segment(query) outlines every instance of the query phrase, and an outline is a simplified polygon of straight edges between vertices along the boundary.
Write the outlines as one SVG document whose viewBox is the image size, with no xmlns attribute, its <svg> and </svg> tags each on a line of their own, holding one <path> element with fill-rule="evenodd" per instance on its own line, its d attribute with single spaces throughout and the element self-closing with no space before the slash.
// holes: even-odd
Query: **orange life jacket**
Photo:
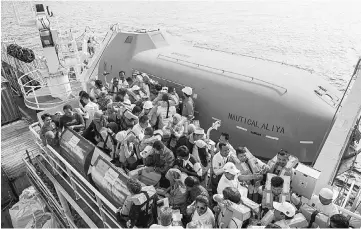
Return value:
<svg viewBox="0 0 361 229">
<path fill-rule="evenodd" d="M 290 154 L 289 159 L 285 167 L 281 170 L 279 174 L 276 175 L 283 176 L 291 176 L 292 172 L 292 168 L 299 162 L 298 158 L 291 155 Z M 275 167 L 276 165 L 277 167 L 277 154 L 274 158 L 269 161 L 268 160 L 268 165 L 270 169 L 270 171 L 274 171 Z"/>
<path fill-rule="evenodd" d="M 269 173 L 267 175 L 267 179 L 263 193 L 262 200 L 262 207 L 264 208 L 273 209 L 273 200 L 274 198 L 271 187 L 271 179 L 277 175 Z M 283 188 L 282 192 L 279 196 L 278 202 L 283 203 L 281 202 L 290 201 L 290 176 L 281 176 L 284 180 Z"/>
</svg>

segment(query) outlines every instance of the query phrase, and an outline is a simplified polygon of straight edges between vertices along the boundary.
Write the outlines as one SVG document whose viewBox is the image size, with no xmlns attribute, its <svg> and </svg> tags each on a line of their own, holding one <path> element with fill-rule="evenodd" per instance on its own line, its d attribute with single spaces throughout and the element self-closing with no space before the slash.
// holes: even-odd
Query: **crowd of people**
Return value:
<svg viewBox="0 0 361 229">
<path fill-rule="evenodd" d="M 302 203 L 301 198 L 294 193 L 290 185 L 294 167 L 299 163 L 297 159 L 285 150 L 281 150 L 267 163 L 258 159 L 244 146 L 233 147 L 229 141 L 231 136 L 223 132 L 215 145 L 203 129 L 194 121 L 194 102 L 192 98 L 192 88 L 186 86 L 178 91 L 154 81 L 146 74 L 135 71 L 131 77 L 126 78 L 125 72 L 121 71 L 118 77 L 114 77 L 109 83 L 95 80 L 92 89 L 88 92 L 83 91 L 79 93 L 79 108 L 73 108 L 69 105 L 63 106 L 63 113 L 49 114 L 42 114 L 43 125 L 40 134 L 43 144 L 55 146 L 59 143 L 59 136 L 67 128 L 74 130 L 101 149 L 110 157 L 113 164 L 130 174 L 136 170 L 139 176 L 144 175 L 151 179 L 156 179 L 156 185 L 142 185 L 136 177 L 129 177 L 126 185 L 131 194 L 125 201 L 120 214 L 128 227 L 161 228 L 180 228 L 181 226 L 189 228 L 239 228 L 261 225 L 272 228 L 310 227 L 324 222 L 328 227 L 349 228 L 349 220 L 339 212 L 333 201 L 334 196 L 332 190 L 324 187 L 318 195 L 311 198 L 307 203 Z M 183 215 L 181 222 L 174 223 L 174 210 L 178 210 Z M 321 218 L 320 214 L 324 215 L 327 219 Z M 162 208 L 156 203 L 163 203 Z M 165 197 L 169 203 L 163 202 Z M 305 204 L 311 208 L 304 208 Z M 309 219 L 306 212 L 310 212 Z"/>
</svg>

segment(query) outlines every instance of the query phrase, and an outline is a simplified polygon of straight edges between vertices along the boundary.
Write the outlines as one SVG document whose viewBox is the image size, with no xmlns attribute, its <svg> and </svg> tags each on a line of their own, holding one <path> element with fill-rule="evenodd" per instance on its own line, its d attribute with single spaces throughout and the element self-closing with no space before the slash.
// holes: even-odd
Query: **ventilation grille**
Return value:
<svg viewBox="0 0 361 229">
<path fill-rule="evenodd" d="M 128 36 L 125 41 L 125 43 L 131 43 L 133 39 L 133 36 Z"/>
</svg>

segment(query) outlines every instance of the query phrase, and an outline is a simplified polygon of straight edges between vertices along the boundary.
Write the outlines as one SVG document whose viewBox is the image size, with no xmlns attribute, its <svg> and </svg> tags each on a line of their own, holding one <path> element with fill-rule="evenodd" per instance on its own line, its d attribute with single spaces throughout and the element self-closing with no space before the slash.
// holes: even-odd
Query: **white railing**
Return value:
<svg viewBox="0 0 361 229">
<path fill-rule="evenodd" d="M 60 84 L 50 86 L 44 79 L 40 70 L 36 69 L 23 75 L 19 77 L 18 82 L 21 88 L 22 92 L 24 96 L 24 101 L 27 106 L 32 109 L 40 110 L 44 110 L 52 108 L 58 106 L 67 102 L 70 100 L 75 98 L 76 94 L 83 89 L 81 82 L 73 79 L 68 82 Z M 70 89 L 65 90 L 59 93 L 52 93 L 51 90 L 53 88 L 65 85 L 70 83 Z M 45 97 L 50 96 L 54 97 L 54 99 L 58 99 L 58 101 L 42 101 L 40 97 Z M 31 80 L 24 83 L 26 77 L 30 78 Z M 36 82 L 40 85 L 31 85 L 32 82 Z M 41 93 L 36 90 L 42 89 Z M 65 98 L 67 99 L 60 99 Z"/>
<path fill-rule="evenodd" d="M 78 205 L 79 201 L 83 202 L 90 209 L 92 214 L 96 216 L 102 223 L 104 228 L 113 228 L 115 227 L 122 228 L 116 217 L 119 213 L 119 209 L 117 208 L 108 200 L 95 188 L 74 168 L 55 150 L 49 145 L 45 147 L 39 144 L 40 138 L 36 128 L 40 127 L 38 122 L 28 126 L 35 137 L 35 140 L 39 147 L 43 152 L 37 160 L 35 161 L 54 185 L 57 190 L 57 192 L 64 196 L 67 201 L 77 212 L 80 216 L 90 228 L 98 228 L 99 225 L 96 224 L 95 219 L 89 217 L 89 215 Z M 71 188 L 67 190 L 64 186 L 60 185 L 59 179 Z M 72 217 L 65 214 L 63 216 L 72 222 Z M 63 174 L 70 178 L 68 179 L 63 178 Z M 67 208 L 66 206 L 62 206 L 63 208 Z M 29 166 L 28 162 L 27 166 Z"/>
</svg>

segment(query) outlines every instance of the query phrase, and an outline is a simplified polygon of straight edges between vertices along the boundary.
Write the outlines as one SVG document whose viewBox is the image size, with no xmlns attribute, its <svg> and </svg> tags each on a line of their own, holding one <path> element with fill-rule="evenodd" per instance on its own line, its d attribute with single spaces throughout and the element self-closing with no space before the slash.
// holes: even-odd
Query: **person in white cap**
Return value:
<svg viewBox="0 0 361 229">
<path fill-rule="evenodd" d="M 192 97 L 191 99 L 192 92 L 192 88 L 188 87 L 186 87 L 182 89 L 183 94 L 183 98 L 184 98 L 182 102 L 182 116 L 186 117 L 190 120 L 192 120 L 194 117 L 194 103 Z"/>
<path fill-rule="evenodd" d="M 238 189 L 239 191 L 241 186 L 237 178 L 237 174 L 240 172 L 232 162 L 228 162 L 223 166 L 224 172 L 220 180 L 219 181 L 217 188 L 217 192 L 218 194 L 222 194 L 224 189 L 227 187 L 233 187 Z M 240 190 L 241 194 L 243 193 Z"/>
<path fill-rule="evenodd" d="M 289 228 L 290 220 L 292 220 L 295 215 L 296 211 L 296 209 L 291 203 L 287 202 L 277 203 L 279 202 L 273 202 L 274 212 L 274 218 L 275 224 L 281 227 L 282 228 Z"/>
<path fill-rule="evenodd" d="M 318 196 L 315 195 L 310 198 L 309 205 L 310 205 L 320 212 L 330 217 L 335 214 L 338 214 L 339 212 L 337 207 L 333 202 L 333 192 L 331 189 L 327 188 L 322 188 L 320 191 Z"/>
<path fill-rule="evenodd" d="M 218 183 L 222 176 L 224 172 L 224 168 L 225 164 L 229 161 L 232 156 L 228 145 L 223 143 L 220 143 L 219 145 L 220 151 L 213 156 L 212 163 L 212 167 L 213 171 L 211 175 L 211 181 L 213 193 L 216 193 L 218 185 Z M 234 157 L 236 157 L 235 154 Z"/>
</svg>

